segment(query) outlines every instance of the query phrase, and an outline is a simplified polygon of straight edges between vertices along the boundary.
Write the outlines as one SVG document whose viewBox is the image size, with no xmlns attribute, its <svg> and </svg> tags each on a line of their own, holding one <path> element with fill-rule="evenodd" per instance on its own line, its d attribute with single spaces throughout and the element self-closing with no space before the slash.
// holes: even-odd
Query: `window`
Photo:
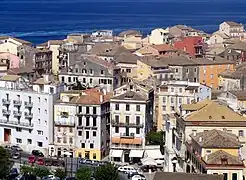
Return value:
<svg viewBox="0 0 246 180">
<path fill-rule="evenodd" d="M 16 142 L 18 143 L 22 143 L 22 139 L 18 138 L 16 138 Z"/>
<path fill-rule="evenodd" d="M 166 104 L 166 97 L 163 97 L 163 103 Z"/>
<path fill-rule="evenodd" d="M 93 159 L 96 159 L 96 153 L 93 153 Z"/>
<path fill-rule="evenodd" d="M 86 131 L 86 139 L 89 139 L 89 131 Z"/>
<path fill-rule="evenodd" d="M 96 137 L 96 131 L 93 131 L 93 136 Z"/>
<path fill-rule="evenodd" d="M 171 111 L 175 111 L 175 107 L 173 106 L 171 106 Z"/>
<path fill-rule="evenodd" d="M 85 148 L 85 143 L 81 143 L 81 148 Z"/>
<path fill-rule="evenodd" d="M 68 82 L 71 82 L 71 77 L 68 77 Z"/>
<path fill-rule="evenodd" d="M 37 146 L 39 147 L 43 147 L 43 142 L 37 142 Z"/>
<path fill-rule="evenodd" d="M 97 126 L 97 118 L 95 117 L 93 117 L 93 125 L 94 127 Z"/>
<path fill-rule="evenodd" d="M 115 127 L 115 133 L 119 133 L 119 127 Z"/>
<path fill-rule="evenodd" d="M 71 136 L 69 139 L 69 143 L 72 144 L 73 144 L 73 138 Z"/>
<path fill-rule="evenodd" d="M 171 103 L 174 103 L 174 99 L 175 98 L 171 97 Z"/>
<path fill-rule="evenodd" d="M 37 130 L 38 135 L 43 135 L 43 131 L 39 130 Z"/>
<path fill-rule="evenodd" d="M 165 111 L 166 111 L 166 106 L 164 106 L 166 105 L 162 106 L 162 110 Z"/>
<path fill-rule="evenodd" d="M 119 104 L 115 104 L 115 110 L 119 110 Z"/>
<path fill-rule="evenodd" d="M 244 137 L 244 131 L 243 130 L 239 130 L 239 137 Z"/>
<path fill-rule="evenodd" d="M 130 109 L 130 105 L 128 104 L 126 104 L 126 111 L 129 111 Z"/>
<path fill-rule="evenodd" d="M 115 119 L 116 123 L 119 123 L 119 115 L 115 115 Z"/>
<path fill-rule="evenodd" d="M 33 130 L 29 129 L 29 133 L 32 133 L 32 131 Z"/>
<path fill-rule="evenodd" d="M 78 136 L 82 136 L 82 131 L 78 131 Z"/>
<path fill-rule="evenodd" d="M 186 69 L 186 73 L 189 73 L 189 69 Z"/>
<path fill-rule="evenodd" d="M 136 124 L 140 124 L 140 116 L 136 116 Z"/>
<path fill-rule="evenodd" d="M 213 79 L 214 75 L 212 74 L 210 74 L 210 78 Z"/>
<path fill-rule="evenodd" d="M 83 78 L 83 81 L 81 82 L 86 83 L 86 78 Z"/>
<path fill-rule="evenodd" d="M 92 143 L 90 143 L 90 148 L 93 149 L 94 148 L 94 144 Z"/>
<path fill-rule="evenodd" d="M 22 132 L 22 128 L 17 127 L 16 130 L 18 132 Z"/>
<path fill-rule="evenodd" d="M 206 154 L 211 154 L 212 151 L 210 150 L 206 150 Z"/>
<path fill-rule="evenodd" d="M 179 93 L 182 93 L 182 88 L 179 88 Z"/>
<path fill-rule="evenodd" d="M 178 69 L 176 67 L 175 72 L 178 73 Z"/>
<path fill-rule="evenodd" d="M 102 71 L 101 69 L 101 75 L 105 74 L 104 73 L 103 69 Z"/>
<path fill-rule="evenodd" d="M 82 158 L 82 154 L 80 153 L 78 153 L 78 157 L 81 158 Z"/>
<path fill-rule="evenodd" d="M 52 93 L 54 93 L 54 88 L 52 87 L 49 88 L 50 93 L 54 94 Z"/>
<path fill-rule="evenodd" d="M 93 107 L 93 114 L 97 114 L 97 108 L 95 107 Z"/>
<path fill-rule="evenodd" d="M 91 77 L 90 79 L 90 84 L 94 83 L 93 82 L 93 79 Z"/>
<path fill-rule="evenodd" d="M 197 72 L 197 68 L 194 68 L 194 72 Z"/>
<path fill-rule="evenodd" d="M 90 126 L 90 117 L 86 117 L 86 126 Z"/>
<path fill-rule="evenodd" d="M 174 92 L 174 88 L 171 88 L 171 92 Z"/>
<path fill-rule="evenodd" d="M 73 133 L 73 128 L 70 127 L 69 130 L 70 133 Z"/>
<path fill-rule="evenodd" d="M 32 144 L 32 139 L 27 139 L 27 144 Z"/>
<path fill-rule="evenodd" d="M 47 110 L 45 110 L 45 114 L 47 114 Z"/>
<path fill-rule="evenodd" d="M 93 70 L 91 68 L 90 70 L 90 74 L 93 74 Z"/>
<path fill-rule="evenodd" d="M 131 73 L 131 69 L 126 69 L 127 74 L 128 73 Z"/>
<path fill-rule="evenodd" d="M 64 76 L 62 76 L 61 79 L 62 82 L 66 81 L 65 80 Z"/>
<path fill-rule="evenodd" d="M 86 107 L 86 114 L 87 114 L 91 113 L 89 111 L 89 107 Z"/>
<path fill-rule="evenodd" d="M 67 142 L 67 138 L 65 137 L 63 137 L 63 143 L 66 144 Z"/>
<path fill-rule="evenodd" d="M 136 128 L 136 134 L 140 134 L 140 128 Z"/>
<path fill-rule="evenodd" d="M 40 115 L 40 108 L 38 108 L 38 112 Z"/>
<path fill-rule="evenodd" d="M 179 102 L 181 105 L 182 101 L 182 98 L 179 98 Z"/>
<path fill-rule="evenodd" d="M 228 174 L 227 173 L 223 173 L 224 177 L 224 180 L 228 180 Z"/>
<path fill-rule="evenodd" d="M 136 105 L 136 111 L 138 111 L 139 113 L 140 109 L 140 105 Z"/>
<path fill-rule="evenodd" d="M 237 180 L 237 173 L 232 173 L 232 180 Z"/>
<path fill-rule="evenodd" d="M 78 122 L 78 126 L 82 126 L 82 117 L 79 117 Z"/>
</svg>

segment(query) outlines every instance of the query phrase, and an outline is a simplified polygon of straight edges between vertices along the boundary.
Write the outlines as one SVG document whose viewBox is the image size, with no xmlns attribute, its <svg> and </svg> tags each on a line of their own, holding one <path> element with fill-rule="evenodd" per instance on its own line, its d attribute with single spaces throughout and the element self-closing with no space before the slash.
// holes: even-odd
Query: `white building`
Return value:
<svg viewBox="0 0 246 180">
<path fill-rule="evenodd" d="M 158 28 L 153 30 L 152 30 L 150 35 L 149 38 L 149 43 L 152 44 L 157 45 L 161 44 L 165 44 L 169 42 L 169 30 L 167 29 Z"/>
<path fill-rule="evenodd" d="M 130 89 L 125 88 L 121 89 L 123 92 L 114 96 L 110 101 L 111 120 L 110 125 L 110 136 L 111 140 L 110 147 L 110 152 L 109 156 L 112 161 L 129 162 L 138 162 L 143 156 L 146 141 L 145 139 L 146 135 L 150 129 L 150 127 L 153 122 L 149 122 L 153 120 L 153 103 L 148 103 L 151 101 L 148 96 L 144 95 L 143 93 L 137 92 L 133 90 L 133 86 L 130 86 Z M 147 118 L 150 117 L 150 119 Z"/>
<path fill-rule="evenodd" d="M 18 145 L 25 150 L 30 152 L 34 149 L 39 149 L 45 154 L 47 154 L 49 145 L 53 142 L 53 103 L 55 96 L 55 94 L 62 90 L 62 86 L 58 83 L 54 83 L 53 81 L 49 81 L 47 76 L 39 79 L 32 85 L 25 83 L 25 81 L 22 77 L 15 75 L 4 75 L 0 80 L 0 93 L 2 106 L 0 108 L 0 144 L 7 144 Z"/>
<path fill-rule="evenodd" d="M 229 21 L 228 21 L 221 23 L 219 26 L 219 32 L 223 33 L 231 37 L 243 37 L 245 34 L 244 26 L 241 24 L 235 22 Z"/>
</svg>

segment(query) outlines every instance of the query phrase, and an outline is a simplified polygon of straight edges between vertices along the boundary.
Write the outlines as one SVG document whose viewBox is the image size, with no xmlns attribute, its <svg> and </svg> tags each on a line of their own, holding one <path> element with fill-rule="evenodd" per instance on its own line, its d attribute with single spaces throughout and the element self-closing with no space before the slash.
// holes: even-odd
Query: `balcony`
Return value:
<svg viewBox="0 0 246 180">
<path fill-rule="evenodd" d="M 18 107 L 22 105 L 22 101 L 17 100 L 13 100 L 13 102 L 14 106 Z"/>
<path fill-rule="evenodd" d="M 2 112 L 3 115 L 6 116 L 10 116 L 11 112 L 12 111 L 3 109 Z"/>
<path fill-rule="evenodd" d="M 28 101 L 24 102 L 25 108 L 32 108 L 33 107 L 33 103 L 31 102 L 26 102 Z"/>
<path fill-rule="evenodd" d="M 135 128 L 133 127 L 138 128 L 142 128 L 145 126 L 141 123 L 137 124 L 138 123 L 123 123 L 115 121 L 113 121 L 111 122 L 112 126 L 117 127 L 131 127 Z"/>
<path fill-rule="evenodd" d="M 127 133 L 129 134 L 125 133 L 121 133 L 120 136 L 122 138 L 134 138 L 135 134 L 134 136 L 134 133 Z"/>
<path fill-rule="evenodd" d="M 2 99 L 2 104 L 5 105 L 10 105 L 11 101 L 8 99 Z"/>
<path fill-rule="evenodd" d="M 20 111 L 13 111 L 14 117 L 21 117 L 22 116 L 22 112 Z"/>
<path fill-rule="evenodd" d="M 33 124 L 32 123 L 28 123 L 13 121 L 11 121 L 0 119 L 0 125 L 2 125 L 12 127 L 19 127 L 23 128 L 32 129 L 33 128 Z"/>
<path fill-rule="evenodd" d="M 75 122 L 73 121 L 74 122 L 68 121 L 55 121 L 55 126 L 60 126 L 73 127 L 75 126 Z"/>
<path fill-rule="evenodd" d="M 33 113 L 25 112 L 24 114 L 26 119 L 32 119 L 33 117 Z"/>
<path fill-rule="evenodd" d="M 91 125 L 79 125 L 78 124 L 77 129 L 97 129 L 97 126 Z"/>
</svg>

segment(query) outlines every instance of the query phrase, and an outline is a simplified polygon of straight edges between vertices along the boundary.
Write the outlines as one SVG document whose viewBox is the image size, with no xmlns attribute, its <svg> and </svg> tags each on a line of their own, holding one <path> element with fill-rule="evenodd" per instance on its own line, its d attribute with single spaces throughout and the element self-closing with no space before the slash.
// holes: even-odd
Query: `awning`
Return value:
<svg viewBox="0 0 246 180">
<path fill-rule="evenodd" d="M 152 158 L 148 157 L 147 158 L 141 159 L 142 165 L 148 165 L 153 166 L 157 166 L 157 162 Z"/>
<path fill-rule="evenodd" d="M 112 143 L 118 143 L 119 145 L 120 141 L 120 138 L 114 137 L 112 137 Z"/>
<path fill-rule="evenodd" d="M 149 150 L 145 150 L 145 153 L 147 156 L 148 157 L 155 159 L 163 158 L 164 157 L 161 153 L 159 149 L 153 149 Z"/>
<path fill-rule="evenodd" d="M 123 151 L 124 150 L 110 150 L 110 156 L 113 157 L 122 157 Z"/>
<path fill-rule="evenodd" d="M 143 156 L 144 150 L 131 150 L 129 156 L 130 157 L 135 157 L 142 158 Z"/>
</svg>

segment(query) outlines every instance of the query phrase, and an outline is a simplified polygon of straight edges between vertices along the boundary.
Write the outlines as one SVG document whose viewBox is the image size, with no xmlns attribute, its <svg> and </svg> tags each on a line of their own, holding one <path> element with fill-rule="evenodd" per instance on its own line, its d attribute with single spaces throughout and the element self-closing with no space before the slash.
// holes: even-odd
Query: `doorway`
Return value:
<svg viewBox="0 0 246 180">
<path fill-rule="evenodd" d="M 11 138 L 10 140 L 11 136 L 11 129 L 5 129 L 4 127 L 4 142 L 10 142 Z"/>
</svg>

